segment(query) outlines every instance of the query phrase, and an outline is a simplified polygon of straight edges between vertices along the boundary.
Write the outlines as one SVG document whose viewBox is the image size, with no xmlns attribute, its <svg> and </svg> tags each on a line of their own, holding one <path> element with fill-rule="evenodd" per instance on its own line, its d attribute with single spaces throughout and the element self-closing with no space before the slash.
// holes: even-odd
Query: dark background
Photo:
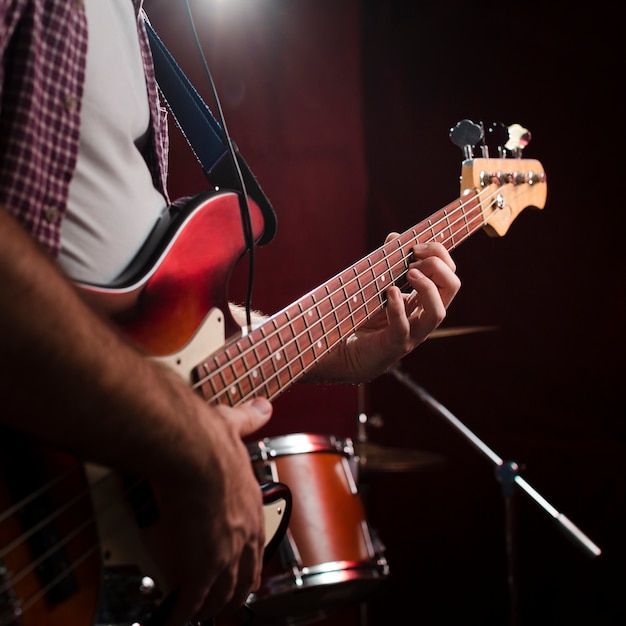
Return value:
<svg viewBox="0 0 626 626">
<path fill-rule="evenodd" d="M 579 624 L 610 626 L 626 623 L 624 602 L 625 440 L 623 286 L 625 217 L 621 184 L 624 177 L 623 28 L 610 4 L 389 1 L 281 0 L 214 2 L 191 2 L 208 63 L 214 75 L 230 131 L 274 205 L 280 221 L 276 239 L 258 252 L 254 305 L 271 314 L 378 246 L 390 230 L 405 230 L 457 197 L 462 153 L 448 140 L 448 130 L 458 121 L 521 123 L 533 134 L 525 155 L 540 160 L 548 176 L 548 199 L 544 211 L 524 210 L 503 239 L 478 233 L 453 253 L 463 285 L 443 326 L 494 326 L 496 330 L 429 340 L 402 363 L 403 369 L 502 459 L 518 462 L 525 480 L 604 551 L 592 559 L 532 498 L 514 488 L 510 533 L 515 559 L 508 561 L 504 489 L 490 460 L 454 428 L 390 375 L 359 388 L 297 385 L 275 403 L 275 419 L 259 437 L 305 432 L 355 437 L 358 412 L 378 417 L 383 426 L 368 426 L 368 437 L 382 445 L 439 454 L 446 460 L 442 467 L 369 475 L 360 486 L 370 524 L 378 531 L 391 567 L 390 581 L 366 605 L 335 617 L 342 624 L 506 625 Z M 210 103 L 181 1 L 152 0 L 145 5 L 158 31 Z M 171 176 L 173 194 L 185 195 L 206 185 L 184 143 L 174 130 Z M 512 562 L 520 615 L 513 619 L 507 569 Z M 237 269 L 228 288 L 235 297 L 243 292 L 245 272 Z"/>
</svg>

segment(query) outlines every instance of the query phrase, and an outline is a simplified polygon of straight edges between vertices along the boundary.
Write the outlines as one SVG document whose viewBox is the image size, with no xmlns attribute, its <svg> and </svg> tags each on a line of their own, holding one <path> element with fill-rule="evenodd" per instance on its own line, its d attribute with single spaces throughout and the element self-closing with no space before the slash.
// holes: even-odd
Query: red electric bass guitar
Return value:
<svg viewBox="0 0 626 626">
<path fill-rule="evenodd" d="M 234 406 L 258 394 L 272 399 L 284 392 L 331 350 L 385 306 L 385 291 L 389 285 L 407 286 L 405 277 L 415 243 L 438 241 L 451 250 L 481 229 L 494 236 L 503 236 L 517 215 L 527 207 L 544 208 L 547 191 L 546 176 L 537 160 L 477 158 L 463 162 L 460 197 L 292 303 L 249 332 L 242 334 L 228 312 L 226 286 L 234 265 L 246 251 L 241 228 L 239 196 L 233 192 L 209 192 L 197 196 L 159 228 L 146 243 L 136 261 L 116 283 L 105 287 L 81 285 L 86 297 L 109 311 L 122 330 L 154 357 L 177 371 L 208 403 L 224 403 Z M 54 451 L 43 453 L 27 441 L 1 433 L 4 479 L 0 484 L 0 626 L 86 626 L 94 624 L 96 612 L 111 616 L 110 624 L 122 615 L 126 623 L 146 623 L 167 595 L 135 535 L 144 515 L 149 515 L 149 502 L 142 501 L 141 485 L 121 484 L 119 478 L 102 468 L 84 465 Z M 289 496 L 271 483 L 265 493 L 268 544 L 281 539 L 288 518 Z M 252 222 L 255 238 L 262 234 L 263 218 L 260 209 L 250 200 Z"/>
</svg>

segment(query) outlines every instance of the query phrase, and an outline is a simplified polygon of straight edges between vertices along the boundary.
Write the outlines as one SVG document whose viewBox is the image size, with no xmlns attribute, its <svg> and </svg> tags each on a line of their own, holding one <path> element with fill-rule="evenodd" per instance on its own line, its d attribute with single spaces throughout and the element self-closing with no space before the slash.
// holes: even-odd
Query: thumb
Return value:
<svg viewBox="0 0 626 626">
<path fill-rule="evenodd" d="M 273 407 L 270 401 L 263 397 L 257 397 L 246 402 L 239 407 L 241 419 L 238 419 L 238 429 L 239 435 L 243 437 L 252 433 L 259 429 L 267 423 L 271 417 L 273 411 Z"/>
</svg>

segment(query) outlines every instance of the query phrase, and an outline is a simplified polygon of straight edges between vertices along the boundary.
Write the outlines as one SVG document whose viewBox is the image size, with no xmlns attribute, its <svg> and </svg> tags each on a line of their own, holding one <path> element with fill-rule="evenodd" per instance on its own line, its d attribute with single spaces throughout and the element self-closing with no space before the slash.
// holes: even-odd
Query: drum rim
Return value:
<svg viewBox="0 0 626 626">
<path fill-rule="evenodd" d="M 263 460 L 283 456 L 321 452 L 328 452 L 342 454 L 346 456 L 354 456 L 354 448 L 352 439 L 348 437 L 342 438 L 332 434 L 328 435 L 314 433 L 298 432 L 271 437 L 267 437 L 247 444 L 247 448 L 252 461 Z"/>
<path fill-rule="evenodd" d="M 390 570 L 385 557 L 380 557 L 375 561 L 336 561 L 319 564 L 290 572 L 285 572 L 267 579 L 260 588 L 249 596 L 247 602 L 251 605 L 277 595 L 291 591 L 298 591 L 323 586 L 334 585 L 358 580 L 383 581 L 388 577 Z"/>
</svg>

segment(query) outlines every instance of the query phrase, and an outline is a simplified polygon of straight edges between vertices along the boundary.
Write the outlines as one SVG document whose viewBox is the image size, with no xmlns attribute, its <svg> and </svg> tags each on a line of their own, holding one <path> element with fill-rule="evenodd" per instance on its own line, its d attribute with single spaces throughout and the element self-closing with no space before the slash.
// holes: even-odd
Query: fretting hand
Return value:
<svg viewBox="0 0 626 626">
<path fill-rule="evenodd" d="M 392 365 L 412 351 L 428 337 L 444 320 L 447 309 L 462 285 L 456 273 L 456 266 L 446 248 L 437 242 L 415 245 L 412 258 L 407 275 L 407 280 L 412 290 L 404 294 L 396 285 L 386 289 L 387 306 L 360 328 L 317 366 L 311 377 L 319 381 L 365 382 L 387 371 Z M 395 238 L 398 233 L 391 233 L 385 241 Z"/>
</svg>

